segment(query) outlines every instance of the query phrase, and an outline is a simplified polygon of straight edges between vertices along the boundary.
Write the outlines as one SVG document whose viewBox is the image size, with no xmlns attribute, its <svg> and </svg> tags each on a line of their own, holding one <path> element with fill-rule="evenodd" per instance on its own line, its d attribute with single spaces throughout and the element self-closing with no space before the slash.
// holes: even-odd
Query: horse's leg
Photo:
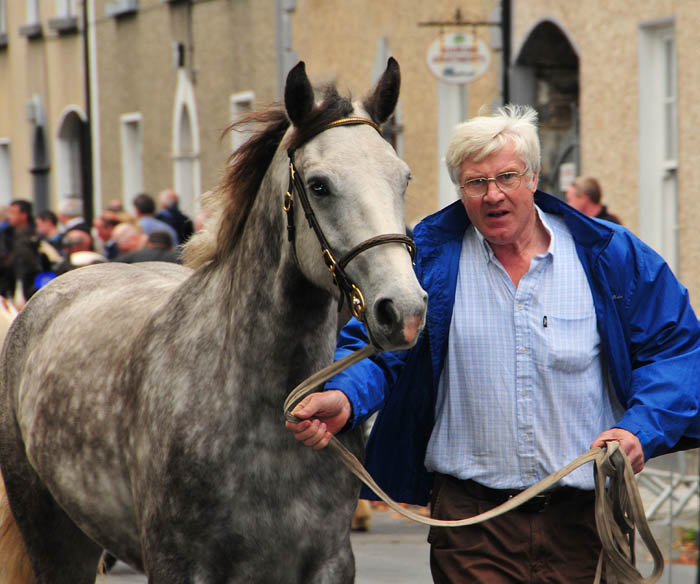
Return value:
<svg viewBox="0 0 700 584">
<path fill-rule="evenodd" d="M 5 489 L 16 522 L 22 535 L 35 575 L 35 584 L 94 584 L 102 550 L 78 528 L 57 504 L 28 462 L 19 436 L 16 432 L 14 437 L 6 437 L 3 441 L 3 460 Z"/>
</svg>

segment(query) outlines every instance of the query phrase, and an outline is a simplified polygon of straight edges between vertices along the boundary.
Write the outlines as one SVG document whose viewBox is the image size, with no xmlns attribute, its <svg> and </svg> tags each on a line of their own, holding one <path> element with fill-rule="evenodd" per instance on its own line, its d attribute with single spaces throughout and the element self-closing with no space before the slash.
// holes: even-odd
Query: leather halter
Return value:
<svg viewBox="0 0 700 584">
<path fill-rule="evenodd" d="M 403 243 L 406 247 L 414 260 L 416 249 L 413 240 L 404 234 L 384 234 L 367 239 L 347 252 L 340 260 L 336 260 L 322 229 L 310 204 L 304 182 L 296 168 L 294 162 L 295 151 L 291 147 L 288 151 L 289 163 L 289 185 L 284 197 L 283 208 L 287 216 L 287 225 L 288 239 L 291 244 L 295 260 L 298 264 L 295 243 L 295 228 L 293 208 L 294 198 L 293 194 L 296 190 L 310 228 L 312 228 L 320 244 L 325 262 L 332 276 L 334 284 L 341 290 L 341 307 L 343 298 L 346 297 L 353 315 L 360 320 L 364 320 L 365 302 L 362 292 L 345 271 L 347 264 L 361 253 L 376 246 L 388 243 Z M 350 117 L 337 120 L 327 125 L 322 131 L 338 126 L 366 124 L 371 126 L 381 134 L 380 126 L 369 119 L 356 117 Z"/>
</svg>

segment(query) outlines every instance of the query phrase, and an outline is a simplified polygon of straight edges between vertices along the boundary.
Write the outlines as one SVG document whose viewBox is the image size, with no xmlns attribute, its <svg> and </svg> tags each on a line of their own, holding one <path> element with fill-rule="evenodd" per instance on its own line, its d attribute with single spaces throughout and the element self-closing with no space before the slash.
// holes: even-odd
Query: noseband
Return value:
<svg viewBox="0 0 700 584">
<path fill-rule="evenodd" d="M 416 249 L 413 240 L 404 234 L 384 234 L 367 239 L 350 250 L 340 260 L 336 260 L 322 229 L 310 204 L 304 182 L 296 168 L 294 162 L 295 151 L 291 147 L 288 151 L 289 163 L 289 185 L 285 195 L 283 208 L 287 216 L 287 225 L 288 239 L 292 246 L 294 257 L 298 264 L 295 245 L 295 229 L 293 207 L 294 199 L 293 192 L 297 193 L 309 225 L 313 229 L 321 247 L 325 262 L 332 276 L 334 284 L 341 290 L 341 307 L 343 298 L 346 297 L 353 315 L 360 320 L 364 319 L 365 301 L 362 292 L 345 271 L 347 264 L 361 253 L 376 246 L 389 243 L 403 243 L 406 247 L 414 260 Z M 368 119 L 356 117 L 338 119 L 327 125 L 322 131 L 338 126 L 366 124 L 371 126 L 381 134 L 381 129 L 376 123 Z"/>
</svg>

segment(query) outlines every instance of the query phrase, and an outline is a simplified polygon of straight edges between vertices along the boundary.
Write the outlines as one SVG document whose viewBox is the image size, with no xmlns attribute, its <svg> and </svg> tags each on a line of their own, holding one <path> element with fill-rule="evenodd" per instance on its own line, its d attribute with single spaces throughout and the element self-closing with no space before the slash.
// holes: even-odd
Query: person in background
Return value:
<svg viewBox="0 0 700 584">
<path fill-rule="evenodd" d="M 112 236 L 120 253 L 117 256 L 142 249 L 145 245 L 147 237 L 138 223 L 123 222 L 114 227 Z"/>
<path fill-rule="evenodd" d="M 155 218 L 155 203 L 152 197 L 146 193 L 141 193 L 132 200 L 136 212 L 137 220 L 143 231 L 147 235 L 156 230 L 164 230 L 169 232 L 176 246 L 180 244 L 176 231 L 168 224 L 160 220 Z"/>
<path fill-rule="evenodd" d="M 155 217 L 171 226 L 176 231 L 180 244 L 185 243 L 194 232 L 194 226 L 192 220 L 179 209 L 179 200 L 177 194 L 171 189 L 165 189 L 159 193 L 159 202 L 160 210 Z"/>
<path fill-rule="evenodd" d="M 117 256 L 114 261 L 126 263 L 132 263 L 152 261 L 161 261 L 175 263 L 181 263 L 179 254 L 174 248 L 172 239 L 170 235 L 167 231 L 163 231 L 155 230 L 148 236 L 144 247 Z"/>
<path fill-rule="evenodd" d="M 121 200 L 117 199 L 112 199 L 107 203 L 106 211 L 117 213 L 125 213 Z"/>
<path fill-rule="evenodd" d="M 35 221 L 35 225 L 36 231 L 39 236 L 56 250 L 60 252 L 62 234 L 58 224 L 58 219 L 55 213 L 50 210 L 44 210 L 37 214 Z"/>
<path fill-rule="evenodd" d="M 54 271 L 57 276 L 77 268 L 98 263 L 102 263 L 107 260 L 104 256 L 94 251 L 92 235 L 80 229 L 72 229 L 63 236 L 62 245 L 62 249 L 63 261 L 54 267 Z"/>
<path fill-rule="evenodd" d="M 62 235 L 73 229 L 80 229 L 90 234 L 91 227 L 85 220 L 83 216 L 83 204 L 81 199 L 76 196 L 66 196 L 59 204 L 57 216 L 61 226 L 61 231 Z"/>
<path fill-rule="evenodd" d="M 96 234 L 101 244 L 102 254 L 109 260 L 116 258 L 119 254 L 119 249 L 113 237 L 114 228 L 120 223 L 117 213 L 110 211 L 105 211 L 103 214 L 95 218 L 93 222 Z"/>
<path fill-rule="evenodd" d="M 415 227 L 417 277 L 430 296 L 425 328 L 411 350 L 382 353 L 357 363 L 326 382 L 324 390 L 305 397 L 291 413 L 302 421 L 286 424 L 297 440 L 314 449 L 325 448 L 333 434 L 361 423 L 380 409 L 366 449 L 366 466 L 382 488 L 401 503 L 430 504 L 433 518 L 462 519 L 493 508 L 564 466 L 589 449 L 617 441 L 637 473 L 650 457 L 666 453 L 687 439 L 700 438 L 700 325 L 683 287 L 660 256 L 623 227 L 580 214 L 559 199 L 536 189 L 541 165 L 536 111 L 526 106 L 508 106 L 491 115 L 477 117 L 457 126 L 446 152 L 448 171 L 462 199 L 425 219 Z M 589 584 L 594 578 L 601 544 L 595 526 L 593 478 L 590 468 L 581 467 L 538 498 L 512 512 L 476 525 L 457 528 L 431 527 L 429 534 L 431 571 L 435 582 L 552 582 Z M 335 356 L 337 360 L 369 343 L 363 324 L 353 318 L 341 331 Z"/>
<path fill-rule="evenodd" d="M 595 178 L 581 176 L 576 178 L 566 191 L 565 195 L 567 203 L 579 211 L 591 217 L 608 221 L 618 224 L 622 224 L 620 220 L 616 215 L 609 213 L 606 206 L 602 204 L 602 191 L 599 183 Z"/>
<path fill-rule="evenodd" d="M 36 292 L 35 277 L 50 267 L 46 256 L 39 251 L 40 240 L 35 230 L 32 202 L 26 200 L 16 199 L 11 202 L 7 210 L 7 227 L 0 232 L 0 293 L 7 298 L 12 298 L 18 309 Z"/>
</svg>

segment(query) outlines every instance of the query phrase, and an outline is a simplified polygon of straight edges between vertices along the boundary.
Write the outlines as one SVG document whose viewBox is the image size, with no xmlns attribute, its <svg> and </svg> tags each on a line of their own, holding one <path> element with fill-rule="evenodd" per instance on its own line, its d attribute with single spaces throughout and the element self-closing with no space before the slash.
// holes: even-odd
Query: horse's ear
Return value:
<svg viewBox="0 0 700 584">
<path fill-rule="evenodd" d="M 375 86 L 374 91 L 363 100 L 363 106 L 370 116 L 372 120 L 380 124 L 384 123 L 392 114 L 398 101 L 400 86 L 400 71 L 398 63 L 393 57 L 390 57 L 387 64 L 387 68 Z"/>
<path fill-rule="evenodd" d="M 294 126 L 300 126 L 304 120 L 313 109 L 314 101 L 314 92 L 305 70 L 305 64 L 301 60 L 296 66 L 291 69 L 287 77 L 285 88 L 285 107 L 289 118 Z"/>
</svg>

